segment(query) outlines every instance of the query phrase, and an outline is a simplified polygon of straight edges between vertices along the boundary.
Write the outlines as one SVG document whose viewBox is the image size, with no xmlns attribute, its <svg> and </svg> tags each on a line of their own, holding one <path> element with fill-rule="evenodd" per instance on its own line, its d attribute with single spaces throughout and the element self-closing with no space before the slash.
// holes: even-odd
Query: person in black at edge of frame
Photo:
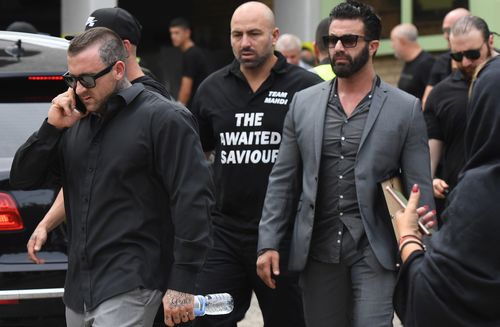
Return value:
<svg viewBox="0 0 500 327">
<path fill-rule="evenodd" d="M 80 326 L 90 324 L 106 326 L 142 325 L 151 326 L 163 297 L 165 323 L 170 326 L 194 319 L 193 298 L 196 276 L 202 266 L 211 243 L 210 230 L 210 213 L 213 201 L 210 173 L 201 148 L 195 119 L 187 109 L 146 88 L 140 83 L 131 85 L 125 76 L 127 52 L 119 35 L 106 28 L 98 27 L 87 30 L 73 39 L 68 49 L 68 72 L 63 76 L 70 89 L 53 99 L 47 118 L 42 125 L 17 152 L 12 165 L 10 181 L 13 186 L 22 189 L 48 185 L 64 186 L 69 235 L 69 255 L 64 297 L 67 326 Z M 74 92 L 79 95 L 89 112 L 84 116 L 75 110 Z"/>
<path fill-rule="evenodd" d="M 500 312 L 498 308 L 500 301 L 500 257 L 498 232 L 500 228 L 500 151 L 500 95 L 497 88 L 500 83 L 500 56 L 489 60 L 479 74 L 473 86 L 467 111 L 467 127 L 465 133 L 465 153 L 466 163 L 462 171 L 457 185 L 449 196 L 449 205 L 443 215 L 446 223 L 430 239 L 431 248 L 425 253 L 420 242 L 421 236 L 416 226 L 417 217 L 426 215 L 424 208 L 415 208 L 420 194 L 417 186 L 416 191 L 411 194 L 409 204 L 406 210 L 397 214 L 395 219 L 401 235 L 407 235 L 400 244 L 402 265 L 395 294 L 395 308 L 405 327 L 437 327 L 446 326 L 463 327 L 500 326 Z"/>
<path fill-rule="evenodd" d="M 258 300 L 265 326 L 304 326 L 301 300 L 297 274 L 287 272 L 285 259 L 275 290 L 268 288 L 259 278 L 256 273 L 258 229 L 269 174 L 278 154 L 283 122 L 293 96 L 298 91 L 320 82 L 320 77 L 297 66 L 288 64 L 282 55 L 272 50 L 279 35 L 279 29 L 275 27 L 274 14 L 267 6 L 259 2 L 248 2 L 236 8 L 231 20 L 231 44 L 235 58 L 234 62 L 207 77 L 198 90 L 193 103 L 193 111 L 198 119 L 203 149 L 208 153 L 215 149 L 215 160 L 213 166 L 216 185 L 216 207 L 213 214 L 214 226 L 214 246 L 209 253 L 198 283 L 198 294 L 218 292 L 229 292 L 234 298 L 235 308 L 231 314 L 219 316 L 206 316 L 193 322 L 197 326 L 236 326 L 249 307 L 253 290 Z M 282 242 L 282 250 L 286 253 L 288 249 L 288 240 Z"/>
<path fill-rule="evenodd" d="M 209 75 L 210 67 L 206 56 L 203 52 L 203 50 L 194 43 L 191 37 L 191 32 L 192 32 L 190 24 L 186 19 L 179 17 L 171 21 L 169 30 L 172 42 L 173 45 L 181 50 L 182 54 L 182 68 L 180 85 L 177 100 L 187 107 L 189 109 L 191 109 L 194 96 L 201 82 Z"/>
</svg>

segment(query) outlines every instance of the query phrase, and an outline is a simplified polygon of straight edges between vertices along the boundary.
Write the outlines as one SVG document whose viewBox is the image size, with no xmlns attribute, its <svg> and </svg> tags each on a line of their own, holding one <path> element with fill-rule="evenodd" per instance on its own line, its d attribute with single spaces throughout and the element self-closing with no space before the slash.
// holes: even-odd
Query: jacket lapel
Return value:
<svg viewBox="0 0 500 327">
<path fill-rule="evenodd" d="M 329 93 L 331 87 L 331 83 L 324 83 L 320 95 L 316 97 L 316 101 L 312 104 L 311 109 L 314 110 L 314 117 L 313 115 L 315 121 L 314 126 L 314 138 L 313 142 L 314 146 L 314 156 L 315 160 L 314 165 L 317 166 L 319 165 L 322 147 L 323 140 L 324 126 L 325 117 Z"/>
<path fill-rule="evenodd" d="M 369 112 L 358 149 L 358 154 L 361 149 L 375 122 L 378 116 L 387 97 L 388 88 L 386 86 L 385 82 L 381 81 L 380 86 L 376 87 L 374 92 L 372 101 L 370 107 Z"/>
</svg>

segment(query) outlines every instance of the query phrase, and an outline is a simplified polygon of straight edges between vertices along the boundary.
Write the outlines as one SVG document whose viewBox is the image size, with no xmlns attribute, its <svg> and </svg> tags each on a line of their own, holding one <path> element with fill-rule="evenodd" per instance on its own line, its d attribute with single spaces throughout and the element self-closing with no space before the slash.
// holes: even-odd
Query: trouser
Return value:
<svg viewBox="0 0 500 327">
<path fill-rule="evenodd" d="M 79 313 L 72 310 L 66 306 L 66 322 L 68 327 L 107 327 L 111 326 L 130 327 L 135 326 L 148 327 L 152 325 L 159 306 L 162 300 L 162 293 L 158 290 L 136 289 L 113 297 L 99 304 L 95 309 Z"/>
<path fill-rule="evenodd" d="M 267 287 L 256 274 L 256 265 L 257 233 L 236 232 L 214 225 L 214 246 L 209 252 L 206 263 L 199 276 L 197 287 L 197 294 L 205 294 L 225 292 L 230 293 L 233 297 L 235 306 L 233 312 L 227 315 L 200 317 L 194 320 L 196 326 L 236 327 L 238 321 L 242 320 L 250 305 L 253 290 L 255 293 L 263 316 L 264 326 L 269 327 L 283 326 L 290 327 L 304 327 L 302 305 L 298 283 L 298 274 L 288 272 L 286 268 L 288 255 L 285 251 L 280 251 L 281 259 L 280 276 L 276 277 L 277 286 L 274 290 Z"/>
<path fill-rule="evenodd" d="M 340 263 L 323 263 L 310 258 L 300 277 L 300 285 L 303 291 L 304 313 L 307 327 L 383 327 L 392 326 L 393 314 L 393 307 L 392 298 L 396 280 L 396 272 L 387 270 L 380 265 L 366 239 L 362 240 L 361 245 L 358 249 L 350 235 L 347 231 L 343 237 Z"/>
</svg>

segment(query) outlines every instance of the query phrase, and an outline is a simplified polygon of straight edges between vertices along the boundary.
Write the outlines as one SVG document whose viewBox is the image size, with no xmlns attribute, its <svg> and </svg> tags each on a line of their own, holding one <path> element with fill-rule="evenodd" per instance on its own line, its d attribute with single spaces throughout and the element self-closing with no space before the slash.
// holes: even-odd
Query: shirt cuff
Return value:
<svg viewBox="0 0 500 327">
<path fill-rule="evenodd" d="M 169 279 L 168 288 L 169 289 L 185 293 L 194 294 L 195 290 L 195 286 L 198 274 L 196 271 L 186 270 L 188 269 L 182 269 L 174 265 L 172 268 Z"/>
<path fill-rule="evenodd" d="M 46 141 L 54 140 L 57 141 L 65 129 L 60 130 L 58 129 L 54 126 L 49 123 L 48 124 L 48 119 L 46 118 L 37 133 L 38 139 Z"/>
</svg>

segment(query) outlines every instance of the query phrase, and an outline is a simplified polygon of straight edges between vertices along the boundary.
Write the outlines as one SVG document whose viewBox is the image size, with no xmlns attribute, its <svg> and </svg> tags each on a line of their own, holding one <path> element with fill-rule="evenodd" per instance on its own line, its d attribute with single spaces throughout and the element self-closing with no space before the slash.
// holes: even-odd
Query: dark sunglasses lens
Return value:
<svg viewBox="0 0 500 327">
<path fill-rule="evenodd" d="M 91 88 L 95 87 L 95 80 L 94 78 L 90 76 L 85 76 L 85 75 L 79 77 L 79 80 L 82 86 L 83 86 L 86 88 Z"/>
<path fill-rule="evenodd" d="M 345 35 L 340 37 L 332 35 L 327 35 L 329 36 L 323 36 L 323 40 L 325 47 L 334 47 L 337 45 L 338 41 L 341 41 L 343 47 L 346 48 L 352 48 L 356 46 L 358 37 L 357 35 Z"/>
<path fill-rule="evenodd" d="M 73 88 L 75 84 L 75 78 L 73 76 L 63 75 L 63 78 L 65 82 L 68 86 Z"/>
<path fill-rule="evenodd" d="M 340 39 L 342 43 L 345 48 L 352 48 L 356 46 L 358 36 L 354 35 L 345 35 L 341 37 L 340 38 Z"/>
<path fill-rule="evenodd" d="M 475 60 L 479 58 L 480 56 L 480 51 L 478 50 L 469 50 L 464 52 L 464 56 L 468 58 L 468 59 Z"/>
<path fill-rule="evenodd" d="M 456 53 L 450 53 L 451 58 L 454 60 L 459 62 L 462 61 L 463 57 L 463 53 L 462 52 L 458 52 Z"/>
</svg>

